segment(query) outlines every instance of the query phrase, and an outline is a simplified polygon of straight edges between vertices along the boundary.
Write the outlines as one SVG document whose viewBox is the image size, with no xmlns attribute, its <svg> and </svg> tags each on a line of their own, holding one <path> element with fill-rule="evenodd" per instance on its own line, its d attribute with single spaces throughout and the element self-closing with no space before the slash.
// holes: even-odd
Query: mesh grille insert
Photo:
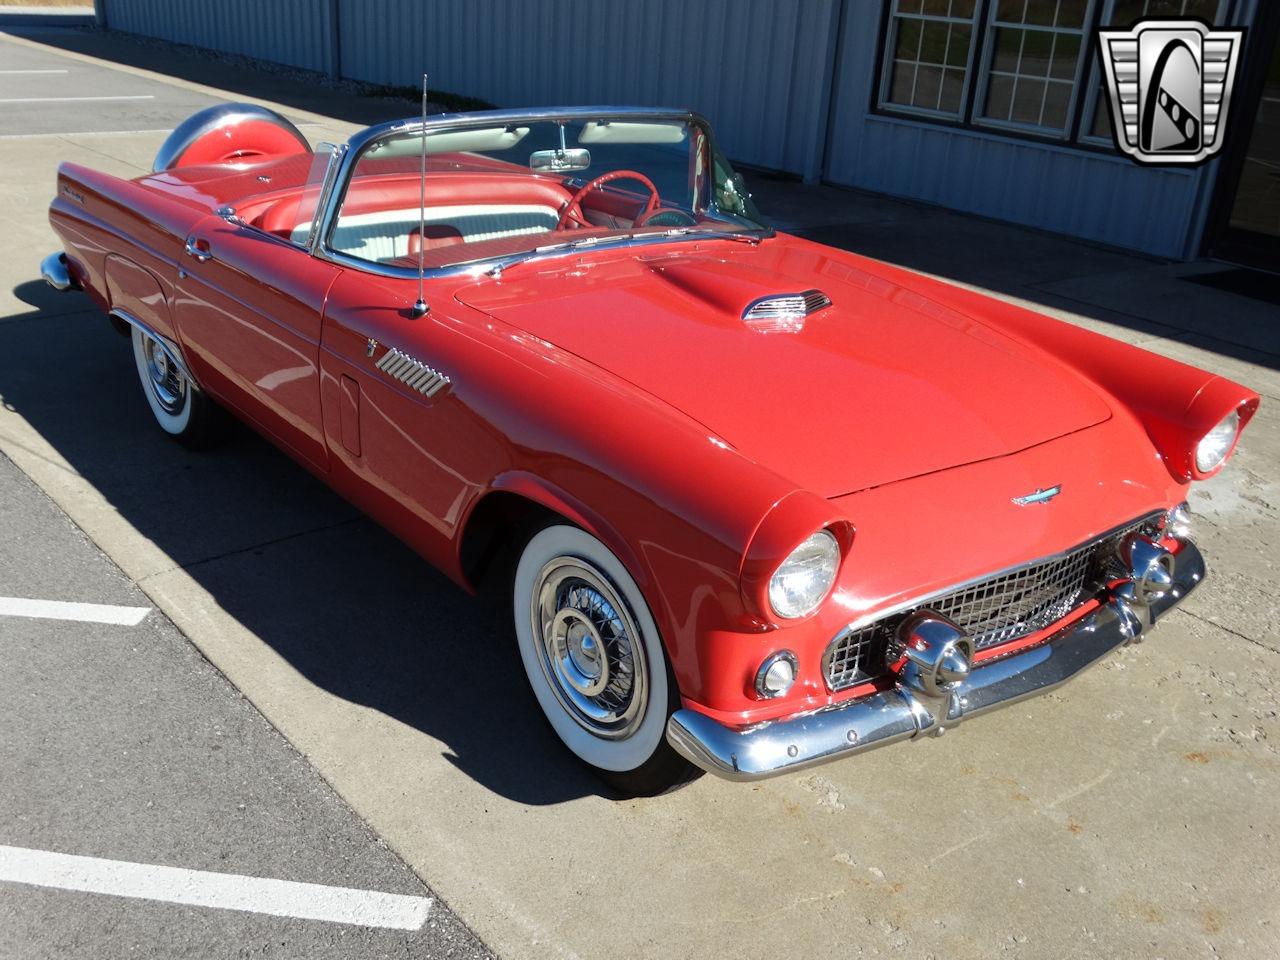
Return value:
<svg viewBox="0 0 1280 960">
<path fill-rule="evenodd" d="M 1120 539 L 1135 531 L 1150 535 L 1157 532 L 1158 515 L 1135 522 L 1112 534 L 1077 547 L 1065 554 L 1033 563 L 956 589 L 867 625 L 841 632 L 829 645 L 822 660 L 826 679 L 831 690 L 841 690 L 875 677 L 900 656 L 895 633 L 900 622 L 915 611 L 926 607 L 952 620 L 972 637 L 976 650 L 984 650 L 1040 631 L 1059 621 L 1091 597 L 1096 586 L 1121 574 L 1112 558 Z"/>
</svg>

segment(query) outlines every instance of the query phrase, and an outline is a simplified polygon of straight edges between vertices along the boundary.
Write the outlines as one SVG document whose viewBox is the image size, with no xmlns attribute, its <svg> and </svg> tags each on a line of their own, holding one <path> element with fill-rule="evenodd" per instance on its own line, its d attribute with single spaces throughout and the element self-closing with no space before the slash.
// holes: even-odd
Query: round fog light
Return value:
<svg viewBox="0 0 1280 960">
<path fill-rule="evenodd" d="M 798 662 L 795 654 L 788 650 L 773 653 L 763 661 L 756 675 L 755 687 L 759 696 L 766 699 L 773 699 L 785 695 L 792 687 L 796 679 L 798 671 Z"/>
</svg>

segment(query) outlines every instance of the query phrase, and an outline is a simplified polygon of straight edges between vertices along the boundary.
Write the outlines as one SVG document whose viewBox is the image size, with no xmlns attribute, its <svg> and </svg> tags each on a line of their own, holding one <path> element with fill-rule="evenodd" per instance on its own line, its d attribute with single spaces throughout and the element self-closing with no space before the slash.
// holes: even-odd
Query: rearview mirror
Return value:
<svg viewBox="0 0 1280 960">
<path fill-rule="evenodd" d="M 581 171 L 590 167 L 591 159 L 589 150 L 585 148 L 570 148 L 566 149 L 542 150 L 532 152 L 529 161 L 530 169 L 536 173 L 555 173 Z"/>
</svg>

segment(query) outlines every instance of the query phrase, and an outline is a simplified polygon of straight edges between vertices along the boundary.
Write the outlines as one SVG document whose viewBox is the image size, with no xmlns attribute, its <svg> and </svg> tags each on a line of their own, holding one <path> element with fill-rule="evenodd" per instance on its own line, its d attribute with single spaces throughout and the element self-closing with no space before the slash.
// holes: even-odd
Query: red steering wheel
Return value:
<svg viewBox="0 0 1280 960">
<path fill-rule="evenodd" d="M 650 197 L 636 218 L 637 223 L 659 207 L 660 201 L 658 190 L 649 178 L 635 171 L 622 169 L 605 173 L 593 179 L 578 190 L 560 215 L 556 230 L 564 230 L 570 222 L 584 228 L 594 226 L 586 220 L 581 208 L 581 202 L 589 192 L 615 180 L 628 179 L 637 181 L 649 191 Z"/>
</svg>

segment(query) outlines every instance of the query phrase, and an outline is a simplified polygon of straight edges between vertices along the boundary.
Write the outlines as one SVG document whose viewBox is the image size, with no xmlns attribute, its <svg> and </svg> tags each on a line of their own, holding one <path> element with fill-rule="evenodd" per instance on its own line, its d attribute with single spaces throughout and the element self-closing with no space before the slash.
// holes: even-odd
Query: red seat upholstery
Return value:
<svg viewBox="0 0 1280 960">
<path fill-rule="evenodd" d="M 571 195 L 557 180 L 526 174 L 445 172 L 427 174 L 425 200 L 427 208 L 444 206 L 486 204 L 502 205 L 515 204 L 543 205 L 558 211 L 567 203 Z M 397 173 L 358 177 L 353 183 L 343 201 L 342 212 L 350 216 L 388 211 L 417 209 L 420 201 L 421 182 L 419 176 Z M 289 239 L 298 224 L 300 196 L 294 195 L 277 200 L 265 209 L 254 221 L 262 230 Z M 428 248 L 458 242 L 443 234 L 434 235 L 428 230 Z"/>
<path fill-rule="evenodd" d="M 417 255 L 421 249 L 430 250 L 438 247 L 449 246 L 464 243 L 464 238 L 460 231 L 454 227 L 447 224 L 427 224 L 425 228 L 425 234 L 416 226 L 410 233 L 408 239 L 408 251 L 410 255 Z M 425 244 L 423 239 L 425 235 Z"/>
<path fill-rule="evenodd" d="M 257 224 L 262 230 L 290 240 L 293 232 L 298 224 L 300 197 L 295 196 L 285 198 L 276 202 L 266 209 L 259 219 Z"/>
</svg>

